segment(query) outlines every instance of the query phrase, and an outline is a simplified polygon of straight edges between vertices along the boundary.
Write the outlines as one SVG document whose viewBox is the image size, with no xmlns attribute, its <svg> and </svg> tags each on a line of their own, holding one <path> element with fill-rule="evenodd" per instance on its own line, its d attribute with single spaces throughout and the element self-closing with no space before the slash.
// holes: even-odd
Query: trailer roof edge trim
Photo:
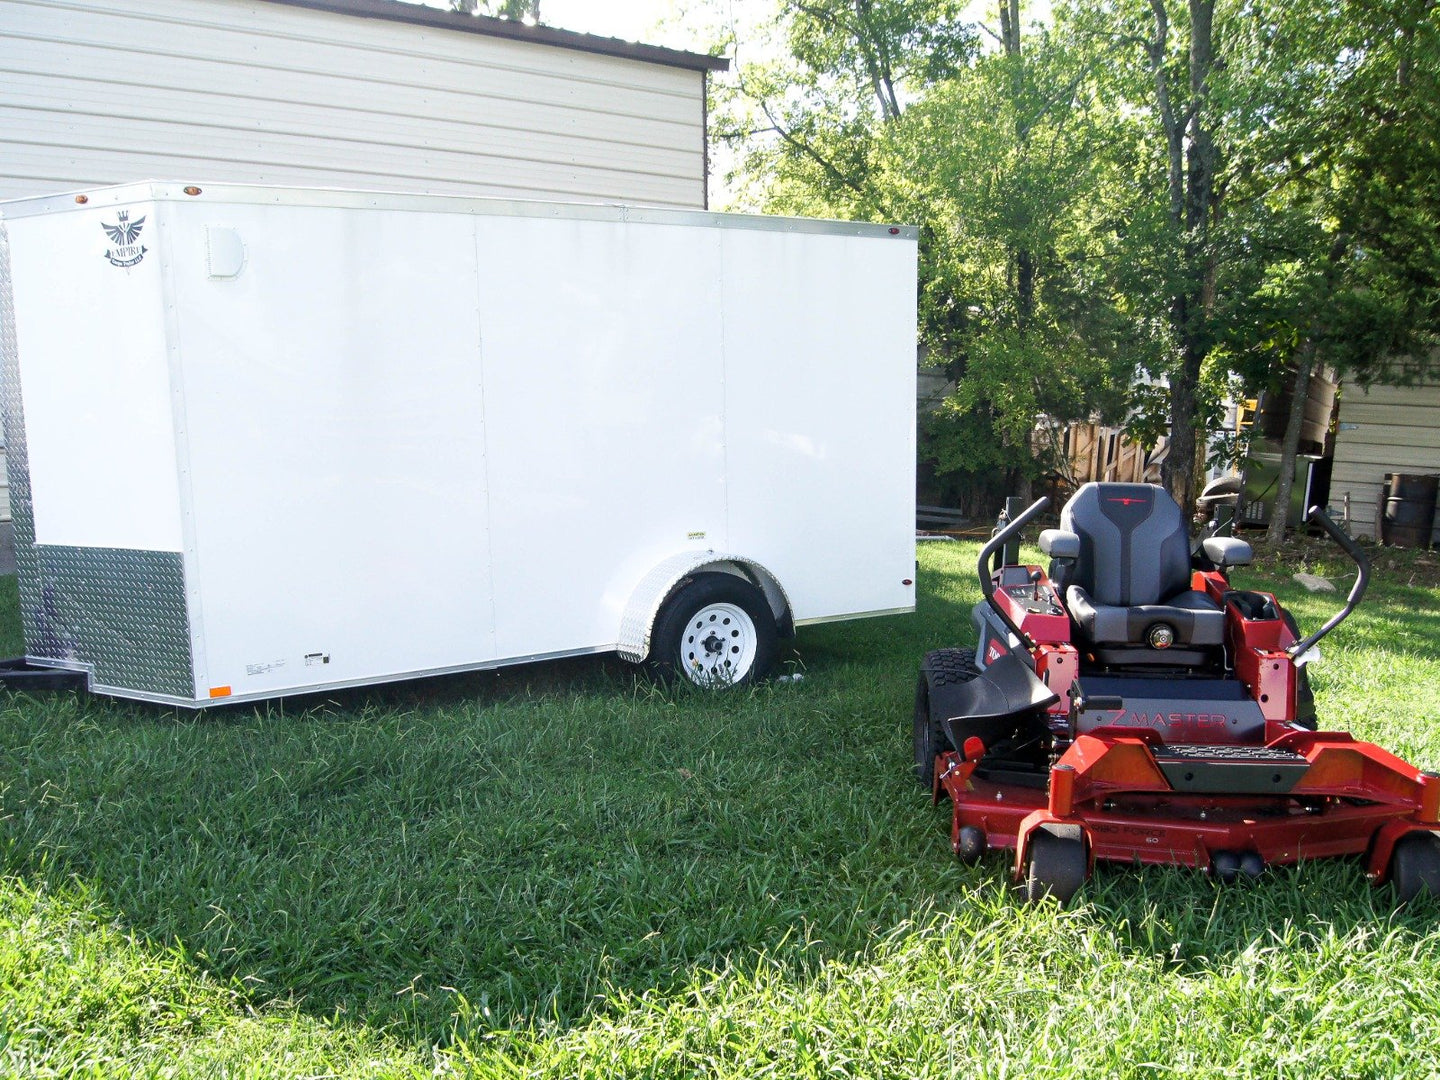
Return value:
<svg viewBox="0 0 1440 1080">
<path fill-rule="evenodd" d="M 44 214 L 150 201 L 205 201 L 247 204 L 285 204 L 350 209 L 379 209 L 452 212 L 491 216 L 509 216 L 703 226 L 781 232 L 919 240 L 917 226 L 692 210 L 613 203 L 560 202 L 468 196 L 314 188 L 149 180 L 137 183 L 85 189 L 0 203 L 0 221 Z M 200 195 L 190 195 L 187 189 L 199 189 Z"/>
<path fill-rule="evenodd" d="M 266 0 L 266 2 L 356 17 L 400 22 L 562 48 L 705 72 L 729 70 L 730 62 L 725 58 L 637 43 L 542 25 L 528 25 L 522 22 L 426 7 L 419 3 L 396 0 Z"/>
</svg>

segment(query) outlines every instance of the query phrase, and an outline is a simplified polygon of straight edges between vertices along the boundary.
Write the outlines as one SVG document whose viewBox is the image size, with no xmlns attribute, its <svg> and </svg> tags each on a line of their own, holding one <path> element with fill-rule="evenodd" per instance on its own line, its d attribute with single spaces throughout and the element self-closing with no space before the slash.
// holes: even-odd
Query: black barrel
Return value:
<svg viewBox="0 0 1440 1080">
<path fill-rule="evenodd" d="M 1391 474 L 1387 476 L 1385 507 L 1382 524 L 1382 539 L 1385 544 L 1406 548 L 1428 548 L 1431 540 L 1438 492 L 1440 488 L 1440 475 Z"/>
</svg>

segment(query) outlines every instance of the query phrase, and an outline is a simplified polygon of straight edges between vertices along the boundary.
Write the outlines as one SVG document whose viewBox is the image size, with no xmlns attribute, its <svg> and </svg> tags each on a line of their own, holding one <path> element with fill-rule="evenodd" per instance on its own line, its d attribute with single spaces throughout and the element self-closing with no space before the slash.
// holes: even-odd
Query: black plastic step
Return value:
<svg viewBox="0 0 1440 1080">
<path fill-rule="evenodd" d="M 1172 788 L 1177 791 L 1214 794 L 1288 794 L 1308 769 L 1310 763 L 1302 756 L 1289 751 L 1254 745 L 1174 744 L 1155 749 L 1152 754 Z"/>
</svg>

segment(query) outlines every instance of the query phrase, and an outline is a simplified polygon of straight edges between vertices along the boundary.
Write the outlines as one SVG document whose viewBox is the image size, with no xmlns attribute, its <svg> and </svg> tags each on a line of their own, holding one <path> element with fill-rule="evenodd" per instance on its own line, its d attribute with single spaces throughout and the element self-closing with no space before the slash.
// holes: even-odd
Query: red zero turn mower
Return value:
<svg viewBox="0 0 1440 1080">
<path fill-rule="evenodd" d="M 1047 505 L 1043 498 L 1000 529 L 980 553 L 979 574 L 985 601 L 975 607 L 978 649 L 942 649 L 926 656 L 919 681 L 914 728 L 917 775 L 938 802 L 943 792 L 953 804 L 952 847 L 968 861 L 993 848 L 1014 849 L 1014 872 L 1029 899 L 1071 899 L 1098 859 L 1200 867 L 1224 880 L 1305 858 L 1363 854 L 1372 883 L 1392 882 L 1402 903 L 1425 890 L 1440 896 L 1440 775 L 1421 772 L 1380 747 L 1337 732 L 1317 731 L 1304 665 L 1314 645 L 1353 611 L 1368 583 L 1369 564 L 1357 546 L 1317 507 L 1309 514 L 1357 563 L 1358 575 L 1343 610 L 1305 639 L 1272 594 L 1232 589 L 1226 571 L 1251 561 L 1251 546 L 1231 536 L 1209 536 L 1194 551 L 1181 509 L 1165 490 L 1150 484 L 1087 483 L 1064 505 L 1060 527 L 1039 536 L 1051 568 L 1001 564 L 1000 551 L 1018 551 L 1019 534 Z"/>
</svg>

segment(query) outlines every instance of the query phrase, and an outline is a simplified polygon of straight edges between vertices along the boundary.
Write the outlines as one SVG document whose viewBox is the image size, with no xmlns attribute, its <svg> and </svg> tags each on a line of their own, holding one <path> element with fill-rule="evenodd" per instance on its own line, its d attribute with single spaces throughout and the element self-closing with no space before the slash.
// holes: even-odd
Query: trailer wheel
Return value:
<svg viewBox="0 0 1440 1080">
<path fill-rule="evenodd" d="M 658 679 L 669 682 L 682 675 L 689 683 L 708 689 L 720 689 L 757 681 L 773 667 L 778 655 L 778 628 L 766 598 L 755 585 L 730 573 L 711 572 L 695 574 L 681 582 L 661 609 L 652 629 L 649 668 Z"/>
<path fill-rule="evenodd" d="M 1033 903 L 1051 897 L 1063 906 L 1069 902 L 1085 881 L 1088 870 L 1087 855 L 1083 839 L 1057 836 L 1041 828 L 1032 833 L 1029 839 L 1024 890 L 1026 900 Z"/>
<path fill-rule="evenodd" d="M 1407 903 L 1423 892 L 1429 892 L 1433 897 L 1440 898 L 1440 836 L 1426 831 L 1407 834 L 1396 843 L 1391 859 L 1389 875 L 1400 903 Z"/>
</svg>

